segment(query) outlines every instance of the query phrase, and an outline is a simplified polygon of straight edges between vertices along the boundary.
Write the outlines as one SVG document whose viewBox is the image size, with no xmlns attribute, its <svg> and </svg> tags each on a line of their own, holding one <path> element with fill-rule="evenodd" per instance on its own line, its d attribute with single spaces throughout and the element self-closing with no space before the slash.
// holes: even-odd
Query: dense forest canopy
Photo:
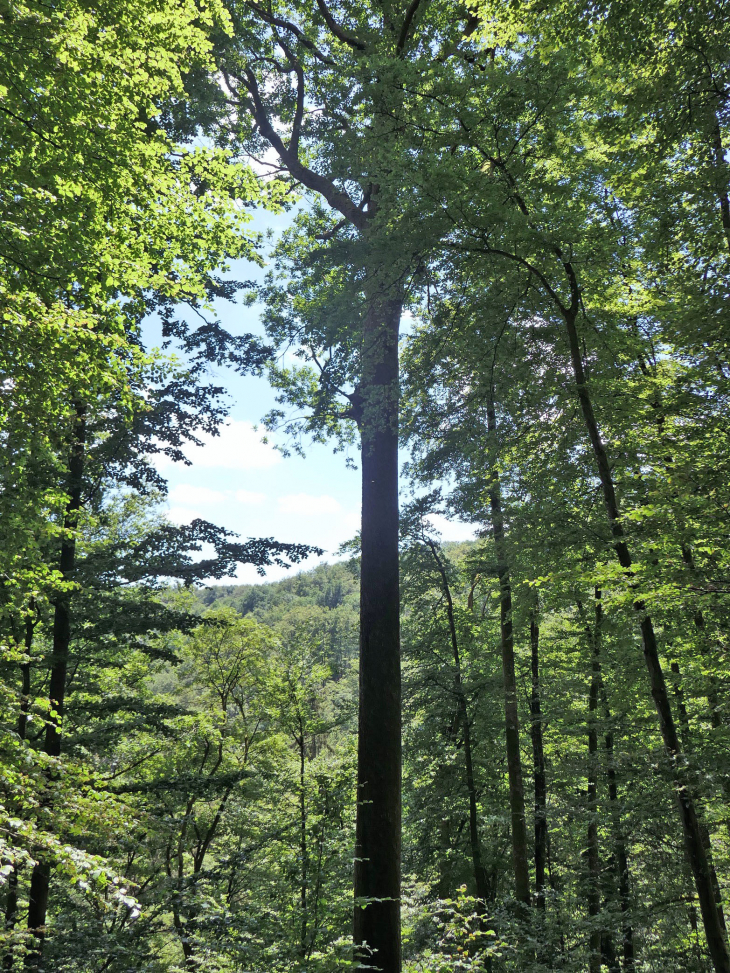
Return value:
<svg viewBox="0 0 730 973">
<path fill-rule="evenodd" d="M 719 0 L 571 3 L 560 0 L 98 0 L 0 0 L 0 964 L 9 973 L 251 973 L 353 969 L 413 973 L 730 973 L 726 912 L 730 903 L 730 323 L 730 8 Z M 165 514 L 166 470 L 220 433 L 230 413 L 226 375 L 267 378 L 277 402 L 258 416 L 285 455 L 326 443 L 362 476 L 362 526 L 329 563 L 304 564 L 324 552 L 296 537 L 244 537 L 198 516 L 177 524 Z M 261 310 L 255 334 L 222 325 L 221 303 Z M 239 566 L 290 568 L 284 580 L 236 584 Z M 446 543 L 434 528 L 447 517 L 471 526 L 474 540 Z M 282 221 L 280 234 L 254 232 L 252 214 Z"/>
</svg>

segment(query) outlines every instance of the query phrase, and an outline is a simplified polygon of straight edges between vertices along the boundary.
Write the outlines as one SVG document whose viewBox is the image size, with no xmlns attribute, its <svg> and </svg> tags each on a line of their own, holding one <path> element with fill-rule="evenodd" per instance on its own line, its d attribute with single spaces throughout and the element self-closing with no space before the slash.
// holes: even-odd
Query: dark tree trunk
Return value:
<svg viewBox="0 0 730 973">
<path fill-rule="evenodd" d="M 307 953 L 308 921 L 308 906 L 307 895 L 308 891 L 307 842 L 306 775 L 305 739 L 303 722 L 300 717 L 300 731 L 297 741 L 300 761 L 299 790 L 300 834 L 300 854 L 301 858 L 300 879 L 300 905 L 301 913 L 299 954 L 302 962 L 306 959 Z"/>
<path fill-rule="evenodd" d="M 44 750 L 49 756 L 58 757 L 61 752 L 60 728 L 64 710 L 71 627 L 70 597 L 66 591 L 56 597 L 54 612 L 49 702 L 53 711 L 46 724 Z M 64 520 L 65 533 L 61 548 L 59 567 L 64 580 L 71 579 L 75 565 L 76 542 L 73 533 L 77 525 L 79 512 L 82 504 L 83 477 L 86 435 L 86 409 L 82 403 L 75 403 L 76 418 L 69 464 L 67 489 L 69 497 Z M 35 949 L 26 955 L 26 967 L 37 971 L 41 965 L 49 891 L 51 867 L 49 862 L 40 860 L 34 867 L 31 877 L 27 925 L 34 935 L 36 942 Z"/>
<path fill-rule="evenodd" d="M 489 880 L 483 863 L 478 824 L 477 797 L 473 767 L 471 729 L 465 692 L 463 686 L 460 653 L 454 614 L 453 601 L 445 567 L 434 542 L 427 540 L 440 574 L 447 610 L 454 665 L 454 685 L 460 721 L 463 727 L 466 783 L 469 802 L 469 828 L 470 846 L 477 896 L 485 905 L 490 898 Z"/>
<path fill-rule="evenodd" d="M 18 914 L 18 893 L 19 871 L 18 867 L 14 866 L 8 878 L 5 912 L 5 936 L 10 937 L 16 925 Z M 26 660 L 21 666 L 21 698 L 17 729 L 19 740 L 25 740 L 27 731 L 27 720 L 30 703 L 30 661 Z M 25 627 L 24 646 L 26 655 L 30 655 L 35 627 L 35 623 L 32 618 L 27 617 Z M 12 947 L 9 946 L 3 958 L 3 969 L 12 971 L 13 965 Z M 30 607 L 34 611 L 34 602 Z"/>
<path fill-rule="evenodd" d="M 586 627 L 592 649 L 592 674 L 589 698 L 589 812 L 593 815 L 589 828 L 588 849 L 590 885 L 589 896 L 589 912 L 592 917 L 599 917 L 601 910 L 600 854 L 597 828 L 598 820 L 598 734 L 597 713 L 599 697 L 603 700 L 606 721 L 610 720 L 610 716 L 601 667 L 601 646 L 603 613 L 600 589 L 595 590 L 595 619 L 593 629 Z M 607 755 L 607 777 L 612 816 L 622 915 L 622 935 L 624 970 L 634 970 L 633 932 L 625 917 L 629 909 L 628 866 L 621 826 L 613 758 L 613 738 L 609 728 L 604 736 Z M 600 957 L 611 973 L 617 973 L 619 966 L 611 931 L 602 924 L 596 924 L 591 933 L 591 970 L 600 970 L 601 960 L 595 960 L 596 953 L 600 948 Z"/>
<path fill-rule="evenodd" d="M 723 722 L 718 681 L 715 675 L 711 674 L 709 678 L 709 688 L 707 692 L 707 699 L 710 711 L 711 722 L 714 729 L 719 729 Z M 707 635 L 704 615 L 701 608 L 697 607 L 693 613 L 693 621 L 700 643 L 699 648 L 703 657 L 708 655 Z M 694 576 L 696 570 L 694 559 L 691 549 L 687 545 L 682 545 L 682 559 Z M 727 776 L 723 776 L 723 789 L 727 798 L 729 792 Z"/>
<path fill-rule="evenodd" d="M 514 654 L 511 581 L 507 556 L 499 477 L 495 468 L 490 474 L 489 497 L 500 589 L 500 619 L 505 709 L 505 728 L 510 800 L 512 849 L 515 897 L 521 903 L 530 904 L 530 892 L 528 849 L 523 779 L 521 763 Z M 496 416 L 493 399 L 490 395 L 488 406 L 488 430 L 492 438 L 496 438 Z"/>
<path fill-rule="evenodd" d="M 728 195 L 728 170 L 720 125 L 716 110 L 714 113 L 712 132 L 712 149 L 714 157 L 715 177 L 716 177 L 721 221 L 728 249 L 730 249 L 730 199 Z"/>
<path fill-rule="evenodd" d="M 7 893 L 5 911 L 5 933 L 9 944 L 16 923 L 18 908 L 18 892 L 19 870 L 15 865 L 9 876 L 7 886 Z M 12 971 L 14 964 L 12 946 L 8 944 L 3 959 L 3 969 L 7 971 Z"/>
<path fill-rule="evenodd" d="M 600 641 L 601 607 L 600 602 L 596 599 L 595 612 L 595 622 L 592 633 L 588 628 L 589 640 L 591 647 L 591 680 L 589 694 L 588 725 L 588 767 L 587 808 L 589 817 L 587 835 L 588 887 L 587 901 L 590 924 L 589 941 L 589 973 L 600 973 L 602 954 L 602 945 L 603 931 L 599 920 L 601 911 L 600 858 L 598 831 L 598 736 L 597 715 L 600 679 Z"/>
<path fill-rule="evenodd" d="M 530 621 L 531 667 L 531 736 L 533 756 L 534 788 L 535 865 L 535 893 L 538 909 L 545 910 L 545 890 L 548 844 L 547 805 L 547 791 L 541 704 L 539 651 L 539 625 L 534 612 Z"/>
<path fill-rule="evenodd" d="M 683 766 L 682 752 L 672 712 L 667 686 L 659 656 L 657 640 L 652 620 L 643 601 L 637 598 L 633 605 L 639 620 L 644 656 L 665 749 L 671 765 L 678 807 L 683 830 L 686 853 L 693 875 L 709 950 L 716 973 L 730 973 L 730 958 L 725 931 L 720 921 L 715 899 L 713 869 L 705 851 L 696 800 Z M 573 292 L 573 301 L 570 309 L 563 308 L 577 393 L 587 432 L 592 448 L 601 485 L 615 552 L 621 566 L 630 577 L 633 562 L 623 528 L 610 464 L 597 424 L 587 384 L 576 326 L 576 319 L 580 303 L 573 268 L 565 264 Z"/>
<path fill-rule="evenodd" d="M 611 714 L 603 682 L 601 688 L 605 718 L 607 722 L 607 728 L 604 739 L 606 758 L 606 770 L 611 816 L 622 921 L 622 948 L 624 973 L 633 973 L 635 966 L 633 931 L 631 917 L 630 876 L 626 843 L 621 818 L 615 762 L 613 733 L 610 726 Z"/>
<path fill-rule="evenodd" d="M 359 717 L 355 881 L 354 936 L 356 945 L 367 944 L 367 950 L 357 950 L 362 962 L 386 973 L 399 973 L 401 967 L 400 924 L 401 799 L 401 693 L 399 611 L 398 508 L 398 334 L 402 303 L 401 299 L 372 299 L 364 327 L 360 423 L 362 446 L 362 500 Z"/>
<path fill-rule="evenodd" d="M 609 973 L 620 973 L 620 967 L 618 958 L 616 954 L 612 936 L 610 932 L 604 931 L 601 938 L 601 951 L 602 961 L 609 971 Z"/>
<path fill-rule="evenodd" d="M 679 665 L 676 661 L 671 663 L 671 671 L 675 678 L 674 689 L 679 717 L 680 731 L 682 743 L 686 752 L 690 753 L 692 749 L 692 737 L 688 711 L 682 686 Z M 706 823 L 700 818 L 700 825 L 703 845 L 709 862 L 718 917 L 723 929 L 726 928 L 721 891 L 714 866 L 710 835 Z"/>
</svg>

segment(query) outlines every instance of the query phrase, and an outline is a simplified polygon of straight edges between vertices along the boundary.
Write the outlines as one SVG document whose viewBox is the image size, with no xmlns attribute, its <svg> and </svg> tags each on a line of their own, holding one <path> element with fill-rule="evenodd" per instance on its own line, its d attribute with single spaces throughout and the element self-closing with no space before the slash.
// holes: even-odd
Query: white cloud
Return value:
<svg viewBox="0 0 730 973">
<path fill-rule="evenodd" d="M 279 463 L 283 457 L 270 444 L 261 442 L 261 433 L 255 429 L 252 423 L 235 420 L 220 428 L 218 437 L 203 433 L 199 438 L 203 441 L 201 446 L 188 445 L 182 450 L 194 466 L 205 468 L 219 468 L 244 470 L 269 468 Z M 157 459 L 157 468 L 165 468 L 172 462 L 166 457 L 162 456 Z"/>
<path fill-rule="evenodd" d="M 436 530 L 441 534 L 442 540 L 447 541 L 463 541 L 474 540 L 476 536 L 475 532 L 475 528 L 471 525 L 456 521 L 451 521 L 440 514 L 429 514 L 424 519 Z"/>
<path fill-rule="evenodd" d="M 185 507 L 172 507 L 166 514 L 168 520 L 175 524 L 182 525 L 190 524 L 194 519 L 204 519 L 199 512 Z"/>
<path fill-rule="evenodd" d="M 200 487 L 187 484 L 178 484 L 170 493 L 170 498 L 174 503 L 183 505 L 188 504 L 216 504 L 225 501 L 225 495 L 219 491 L 213 490 L 206 487 Z"/>
<path fill-rule="evenodd" d="M 278 498 L 278 505 L 281 512 L 289 514 L 298 514 L 308 516 L 315 516 L 338 513 L 342 510 L 339 502 L 332 497 L 327 495 L 314 496 L 302 493 L 283 496 Z"/>
<path fill-rule="evenodd" d="M 244 490 L 238 490 L 235 494 L 236 501 L 243 504 L 250 504 L 257 505 L 263 503 L 266 499 L 266 495 L 263 493 Z"/>
<path fill-rule="evenodd" d="M 353 536 L 361 529 L 361 514 L 360 510 L 347 512 L 342 519 L 342 524 L 345 529 L 351 532 Z"/>
</svg>

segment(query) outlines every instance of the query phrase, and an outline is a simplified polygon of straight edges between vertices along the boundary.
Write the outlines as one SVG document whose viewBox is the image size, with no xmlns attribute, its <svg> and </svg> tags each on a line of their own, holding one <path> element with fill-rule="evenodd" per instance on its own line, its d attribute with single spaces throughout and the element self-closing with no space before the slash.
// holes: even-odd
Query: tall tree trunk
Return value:
<svg viewBox="0 0 730 973">
<path fill-rule="evenodd" d="M 18 911 L 18 893 L 19 871 L 18 865 L 14 865 L 8 878 L 5 911 L 5 937 L 11 937 L 17 921 Z M 26 660 L 21 666 L 21 698 L 17 729 L 18 736 L 21 741 L 26 740 L 27 728 L 27 721 L 30 703 L 30 659 Z M 25 622 L 24 645 L 26 657 L 30 654 L 36 622 L 29 616 Z M 13 958 L 12 947 L 9 946 L 3 958 L 3 970 L 13 970 Z M 35 610 L 34 601 L 30 607 Z"/>
<path fill-rule="evenodd" d="M 469 826 L 470 846 L 477 896 L 483 903 L 487 903 L 490 894 L 488 876 L 483 863 L 478 824 L 478 815 L 477 798 L 473 767 L 471 731 L 465 692 L 463 686 L 460 654 L 451 592 L 445 567 L 434 542 L 427 538 L 427 543 L 431 551 L 441 578 L 442 588 L 446 602 L 452 651 L 454 662 L 454 684 L 460 721 L 463 727 L 465 769 L 469 808 Z"/>
<path fill-rule="evenodd" d="M 500 590 L 500 621 L 505 710 L 505 727 L 511 818 L 511 831 L 515 897 L 520 902 L 528 905 L 530 901 L 530 888 L 524 792 L 520 750 L 512 616 L 512 589 L 506 547 L 499 475 L 495 466 L 490 474 L 489 494 L 490 508 L 497 561 Z M 496 417 L 493 396 L 490 391 L 487 414 L 490 437 L 496 442 Z"/>
<path fill-rule="evenodd" d="M 64 710 L 67 668 L 71 633 L 71 619 L 70 598 L 68 592 L 61 592 L 55 599 L 49 699 L 52 711 L 46 723 L 44 753 L 57 758 L 61 752 L 60 728 Z M 76 416 L 68 470 L 68 502 L 64 519 L 65 533 L 61 548 L 59 567 L 64 580 L 70 580 L 75 566 L 76 540 L 74 535 L 82 502 L 83 477 L 86 439 L 86 410 L 84 404 L 76 402 L 75 407 Z M 34 866 L 31 878 L 27 924 L 35 938 L 35 948 L 26 956 L 26 966 L 35 971 L 41 967 L 51 868 L 50 862 L 41 860 Z"/>
<path fill-rule="evenodd" d="M 602 930 L 599 920 L 601 911 L 600 858 L 598 831 L 598 736 L 597 715 L 600 680 L 600 629 L 602 618 L 602 610 L 597 591 L 595 609 L 595 622 L 592 630 L 588 627 L 589 643 L 591 650 L 591 680 L 589 694 L 588 725 L 588 767 L 587 808 L 589 817 L 587 837 L 588 885 L 587 903 L 590 924 L 589 941 L 589 973 L 600 973 L 601 961 Z"/>
<path fill-rule="evenodd" d="M 677 702 L 677 710 L 679 715 L 680 733 L 685 752 L 690 753 L 692 749 L 692 737 L 688 711 L 682 686 L 679 664 L 675 661 L 671 663 L 671 671 L 675 678 L 674 691 Z M 710 865 L 711 876 L 713 880 L 713 890 L 720 923 L 723 929 L 726 929 L 721 890 L 714 867 L 711 842 L 709 831 L 704 820 L 700 819 L 700 825 L 703 845 Z"/>
<path fill-rule="evenodd" d="M 713 119 L 711 136 L 714 166 L 721 221 L 728 249 L 730 249 L 730 199 L 728 195 L 728 168 L 717 111 L 713 109 Z"/>
<path fill-rule="evenodd" d="M 400 661 L 398 525 L 398 336 L 402 299 L 372 298 L 364 326 L 360 423 L 362 446 L 362 497 L 359 716 L 355 874 L 354 936 L 357 947 L 367 943 L 367 949 L 357 949 L 362 962 L 386 973 L 400 973 L 401 751 L 401 684 Z"/>
<path fill-rule="evenodd" d="M 709 678 L 709 688 L 706 695 L 710 712 L 711 723 L 714 729 L 718 729 L 722 726 L 721 703 L 717 677 L 712 673 Z M 698 605 L 693 613 L 693 620 L 700 642 L 699 648 L 702 655 L 706 657 L 709 653 L 704 614 Z M 692 550 L 686 545 L 682 544 L 682 559 L 690 571 L 694 575 L 696 571 Z M 728 782 L 727 777 L 723 775 L 723 789 L 728 797 Z"/>
<path fill-rule="evenodd" d="M 5 936 L 10 940 L 18 918 L 18 883 L 20 870 L 16 864 L 8 877 L 8 890 L 5 902 Z M 18 715 L 18 737 L 24 741 L 28 728 L 28 711 L 30 707 L 30 659 L 26 659 L 20 668 L 21 688 L 20 711 Z M 36 623 L 29 615 L 25 622 L 25 629 L 24 646 L 26 655 L 30 655 Z M 13 947 L 9 945 L 3 959 L 3 970 L 13 970 Z M 30 605 L 31 610 L 35 610 L 35 600 Z"/>
<path fill-rule="evenodd" d="M 300 840 L 300 854 L 301 858 L 300 877 L 300 907 L 301 911 L 300 934 L 300 946 L 299 951 L 300 959 L 303 964 L 307 956 L 308 910 L 307 894 L 308 890 L 307 845 L 307 835 L 306 782 L 306 771 L 305 738 L 303 722 L 300 715 L 299 726 L 300 731 L 297 741 L 299 752 L 300 767 L 299 782 Z"/>
<path fill-rule="evenodd" d="M 606 758 L 606 769 L 613 836 L 622 922 L 622 948 L 624 973 L 633 973 L 635 966 L 633 931 L 631 919 L 630 876 L 626 840 L 622 826 L 615 761 L 613 732 L 611 728 L 611 714 L 603 682 L 601 682 L 601 692 L 607 728 L 604 739 Z"/>
<path fill-rule="evenodd" d="M 625 973 L 632 973 L 634 966 L 634 955 L 633 932 L 630 919 L 630 900 L 629 871 L 625 840 L 622 828 L 615 767 L 613 734 L 610 726 L 611 716 L 607 695 L 603 678 L 600 658 L 601 644 L 602 606 L 600 601 L 601 593 L 597 587 L 595 610 L 595 629 L 592 637 L 593 651 L 593 679 L 591 693 L 595 684 L 602 703 L 607 727 L 604 737 L 604 746 L 606 754 L 606 774 L 611 812 L 615 865 L 617 873 L 622 921 L 621 927 L 623 964 Z M 612 938 L 608 930 L 603 930 L 601 950 L 606 964 L 611 970 L 618 967 L 618 960 L 614 951 Z"/>
<path fill-rule="evenodd" d="M 682 752 L 674 720 L 652 620 L 643 601 L 637 598 L 634 603 L 642 638 L 644 656 L 665 749 L 671 765 L 678 808 L 683 829 L 685 848 L 697 891 L 708 946 L 716 973 L 730 973 L 730 956 L 725 932 L 720 921 L 714 895 L 713 869 L 705 851 L 695 797 L 683 765 Z M 573 373 L 579 402 L 592 448 L 601 485 L 615 552 L 620 565 L 630 577 L 633 562 L 623 528 L 610 464 L 598 427 L 586 379 L 576 326 L 580 297 L 573 268 L 566 263 L 565 268 L 571 282 L 572 298 L 571 308 L 562 308 L 568 336 Z"/>
<path fill-rule="evenodd" d="M 545 911 L 545 887 L 548 845 L 547 804 L 547 791 L 541 704 L 539 651 L 539 625 L 534 611 L 530 620 L 531 665 L 531 736 L 533 755 L 534 793 L 535 861 L 535 892 L 537 908 Z"/>
</svg>

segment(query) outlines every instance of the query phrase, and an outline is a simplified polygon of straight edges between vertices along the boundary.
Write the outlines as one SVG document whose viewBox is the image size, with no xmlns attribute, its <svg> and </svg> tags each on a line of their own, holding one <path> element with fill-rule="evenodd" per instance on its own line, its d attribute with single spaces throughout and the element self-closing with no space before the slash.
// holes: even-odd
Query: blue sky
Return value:
<svg viewBox="0 0 730 973">
<path fill-rule="evenodd" d="M 321 559 L 311 558 L 304 564 L 304 570 L 321 560 L 332 561 L 340 544 L 352 538 L 360 527 L 360 472 L 347 467 L 343 453 L 334 454 L 331 446 L 313 443 L 306 450 L 306 456 L 283 457 L 272 445 L 262 443 L 263 430 L 255 428 L 265 413 L 275 404 L 274 395 L 265 379 L 251 376 L 241 377 L 226 368 L 212 369 L 213 380 L 226 388 L 230 397 L 230 418 L 217 437 L 205 437 L 204 446 L 185 449 L 192 466 L 163 461 L 157 464 L 170 485 L 166 514 L 175 523 L 186 523 L 198 516 L 238 533 L 242 538 L 271 536 L 280 541 L 316 545 L 327 552 Z M 222 325 L 234 334 L 260 331 L 259 308 L 222 302 L 216 306 Z M 466 525 L 449 523 L 440 517 L 437 524 L 445 540 L 461 540 L 474 535 Z M 258 229 L 283 229 L 290 215 L 258 217 L 253 225 Z M 231 267 L 231 276 L 242 280 L 261 276 L 263 272 L 245 261 Z M 252 566 L 240 566 L 236 581 L 249 583 L 262 581 Z M 159 327 L 150 321 L 145 330 L 148 343 L 159 343 Z M 289 572 L 274 567 L 267 572 L 266 580 L 276 580 Z"/>
</svg>

